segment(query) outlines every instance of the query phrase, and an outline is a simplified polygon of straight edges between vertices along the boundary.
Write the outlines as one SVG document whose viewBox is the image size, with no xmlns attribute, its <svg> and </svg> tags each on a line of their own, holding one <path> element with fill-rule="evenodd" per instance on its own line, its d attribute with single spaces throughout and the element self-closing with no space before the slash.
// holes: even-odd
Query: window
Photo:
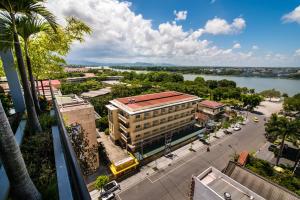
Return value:
<svg viewBox="0 0 300 200">
<path fill-rule="evenodd" d="M 166 111 L 165 107 L 164 109 L 163 107 L 161 110 L 162 113 L 165 113 Z"/>
<path fill-rule="evenodd" d="M 185 104 L 182 104 L 181 107 L 184 108 L 185 108 Z"/>
<path fill-rule="evenodd" d="M 136 115 L 136 119 L 140 119 L 142 117 L 140 115 Z"/>
<path fill-rule="evenodd" d="M 138 134 L 137 133 L 136 138 L 138 138 L 142 135 Z"/>
<path fill-rule="evenodd" d="M 136 129 L 137 129 L 141 128 L 141 125 L 136 125 Z"/>
<path fill-rule="evenodd" d="M 144 126 L 144 128 L 146 128 L 150 127 L 150 123 L 145 123 Z"/>
<path fill-rule="evenodd" d="M 197 102 L 192 102 L 192 105 L 195 105 L 196 103 Z"/>
</svg>

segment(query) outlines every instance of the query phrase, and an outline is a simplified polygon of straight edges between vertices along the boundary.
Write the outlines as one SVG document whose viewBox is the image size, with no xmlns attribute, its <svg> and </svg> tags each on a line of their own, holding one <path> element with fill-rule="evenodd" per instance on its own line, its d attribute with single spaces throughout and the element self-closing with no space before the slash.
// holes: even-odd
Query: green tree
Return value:
<svg viewBox="0 0 300 200">
<path fill-rule="evenodd" d="M 257 94 L 243 94 L 241 98 L 242 101 L 244 105 L 242 106 L 248 106 L 249 110 L 253 110 L 255 107 L 259 105 L 262 100 L 263 100 L 261 96 Z"/>
<path fill-rule="evenodd" d="M 96 180 L 95 185 L 96 189 L 100 190 L 101 193 L 103 188 L 108 182 L 109 180 L 109 177 L 104 175 L 100 175 L 102 176 L 98 176 Z"/>
<path fill-rule="evenodd" d="M 265 131 L 269 134 L 275 137 L 279 137 L 282 139 L 280 147 L 279 154 L 277 155 L 276 164 L 277 165 L 278 165 L 281 157 L 284 146 L 284 143 L 287 137 L 294 137 L 297 132 L 298 130 L 299 132 L 299 124 L 296 120 L 292 119 L 288 119 L 287 117 L 283 116 L 279 116 L 276 114 L 272 114 L 271 118 L 268 121 L 265 125 Z"/>
<path fill-rule="evenodd" d="M 3 64 L 0 58 L 0 77 L 4 77 L 5 75 L 3 67 Z M 1 46 L 1 42 L 0 44 Z M 0 36 L 0 38 L 1 38 L 1 37 Z"/>
<path fill-rule="evenodd" d="M 3 109 L 1 101 L 0 102 L 0 154 L 3 165 L 7 175 L 10 182 L 12 198 L 17 199 L 32 199 L 37 200 L 42 198 L 40 194 L 31 180 L 25 165 L 24 159 L 23 158 L 19 147 L 15 139 L 15 137 L 8 120 Z"/>
<path fill-rule="evenodd" d="M 260 93 L 263 97 L 268 98 L 271 100 L 271 98 L 280 98 L 281 96 L 281 95 L 280 91 L 278 91 L 273 88 L 274 89 L 269 90 L 265 90 Z"/>
<path fill-rule="evenodd" d="M 65 74 L 62 66 L 66 64 L 64 57 L 70 52 L 71 46 L 75 41 L 84 42 L 85 35 L 91 33 L 91 28 L 82 21 L 74 17 L 67 17 L 66 20 L 66 27 L 58 26 L 55 32 L 51 31 L 46 33 L 42 32 L 35 36 L 34 40 L 31 40 L 29 44 L 29 53 L 31 56 L 31 61 L 33 73 L 36 79 L 49 79 L 64 78 Z"/>
<path fill-rule="evenodd" d="M 292 97 L 286 97 L 284 100 L 283 106 L 286 111 L 300 111 L 300 93 L 298 94 L 297 94 Z"/>
<path fill-rule="evenodd" d="M 23 39 L 24 43 L 24 48 L 25 54 L 28 73 L 31 87 L 31 90 L 36 110 L 39 113 L 41 113 L 39 102 L 35 85 L 35 82 L 32 69 L 31 61 L 28 48 L 29 43 L 31 38 L 41 32 L 46 31 L 46 32 L 50 30 L 49 28 L 51 27 L 50 24 L 35 16 L 29 16 L 31 17 L 26 16 L 22 16 L 18 18 L 17 18 L 16 22 L 18 33 Z"/>
<path fill-rule="evenodd" d="M 81 170 L 85 176 L 91 175 L 91 174 L 95 172 L 96 168 L 95 166 L 95 162 L 97 162 L 97 153 L 98 149 L 95 145 L 91 146 L 89 145 L 89 141 L 86 134 L 84 129 L 82 128 L 80 124 L 74 124 L 69 127 L 67 127 L 67 129 L 69 136 L 71 140 L 71 143 L 73 147 L 81 168 Z"/>
<path fill-rule="evenodd" d="M 7 26 L 12 28 L 6 32 L 7 37 L 1 37 L 8 41 L 12 41 L 12 44 L 8 43 L 5 43 L 7 48 L 11 48 L 11 46 L 14 46 L 15 53 L 18 65 L 19 72 L 23 86 L 25 102 L 28 116 L 28 120 L 31 132 L 41 132 L 42 130 L 38 119 L 33 100 L 32 94 L 30 89 L 25 66 L 20 42 L 18 34 L 16 22 L 16 18 L 21 16 L 28 15 L 36 15 L 40 17 L 45 19 L 52 27 L 56 26 L 55 18 L 43 5 L 44 0 L 28 0 L 24 1 L 6 0 L 0 0 L 0 9 L 1 13 L 0 20 L 0 29 L 7 30 Z M 3 48 L 4 43 L 0 44 Z"/>
</svg>

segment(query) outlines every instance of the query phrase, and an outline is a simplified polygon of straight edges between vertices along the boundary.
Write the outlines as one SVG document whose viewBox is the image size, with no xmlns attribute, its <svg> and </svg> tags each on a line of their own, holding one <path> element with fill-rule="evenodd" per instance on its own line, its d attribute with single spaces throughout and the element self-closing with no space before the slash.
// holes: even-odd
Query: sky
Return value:
<svg viewBox="0 0 300 200">
<path fill-rule="evenodd" d="M 133 63 L 137 62 L 158 63 L 168 63 L 177 65 L 198 66 L 250 66 L 259 67 L 263 66 L 284 67 L 300 67 L 300 0 L 175 0 L 130 0 L 126 1 L 118 0 L 49 0 L 46 6 L 57 16 L 59 22 L 63 24 L 66 16 L 74 16 L 84 21 L 92 28 L 93 32 L 90 36 L 86 36 L 84 43 L 75 43 L 66 59 L 70 63 L 87 62 L 110 63 Z"/>
</svg>

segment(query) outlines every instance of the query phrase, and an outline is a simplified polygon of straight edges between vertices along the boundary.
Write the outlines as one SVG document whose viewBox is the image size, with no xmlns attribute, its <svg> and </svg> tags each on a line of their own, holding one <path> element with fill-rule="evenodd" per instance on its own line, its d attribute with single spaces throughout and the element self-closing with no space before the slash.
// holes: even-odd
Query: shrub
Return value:
<svg viewBox="0 0 300 200">
<path fill-rule="evenodd" d="M 107 184 L 109 180 L 108 176 L 102 175 L 100 176 L 98 176 L 96 180 L 95 185 L 96 189 L 101 190 L 102 192 L 102 188 L 103 188 L 105 184 Z"/>
<path fill-rule="evenodd" d="M 40 115 L 39 118 L 40 123 L 43 130 L 50 130 L 52 125 L 55 125 L 56 123 L 56 118 L 49 115 L 51 114 L 48 113 L 44 113 Z"/>
<path fill-rule="evenodd" d="M 38 134 L 34 135 L 30 135 L 26 134 L 21 149 L 29 174 L 34 183 L 43 196 L 43 199 L 58 199 L 58 194 L 56 184 L 56 173 L 52 139 L 50 132 L 45 132 Z"/>
</svg>

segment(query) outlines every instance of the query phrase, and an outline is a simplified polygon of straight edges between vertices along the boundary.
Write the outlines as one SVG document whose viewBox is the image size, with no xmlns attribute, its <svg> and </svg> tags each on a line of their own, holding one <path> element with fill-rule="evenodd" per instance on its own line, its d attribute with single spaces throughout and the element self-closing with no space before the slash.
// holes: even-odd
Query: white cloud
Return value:
<svg viewBox="0 0 300 200">
<path fill-rule="evenodd" d="M 240 43 L 235 43 L 232 48 L 234 49 L 238 49 L 242 47 L 241 46 Z"/>
<path fill-rule="evenodd" d="M 211 0 L 210 3 L 212 4 L 216 2 L 216 0 Z"/>
<path fill-rule="evenodd" d="M 256 45 L 253 45 L 252 48 L 254 50 L 258 50 L 260 48 Z"/>
<path fill-rule="evenodd" d="M 235 18 L 231 24 L 230 24 L 224 19 L 220 19 L 222 18 L 215 17 L 214 19 L 210 20 L 208 20 L 204 28 L 206 33 L 210 33 L 215 35 L 222 34 L 232 34 L 239 33 L 246 27 L 246 23 L 244 19 L 242 18 Z"/>
<path fill-rule="evenodd" d="M 286 22 L 295 22 L 299 24 L 300 24 L 300 4 L 299 6 L 294 9 L 294 10 L 289 13 L 284 15 L 282 18 L 283 21 Z"/>
<path fill-rule="evenodd" d="M 174 12 L 173 12 L 176 17 L 175 20 L 179 21 L 180 20 L 186 20 L 187 16 L 187 13 L 189 12 L 185 11 L 178 11 L 178 13 L 175 9 Z"/>
<path fill-rule="evenodd" d="M 294 56 L 300 56 L 300 49 L 296 49 L 298 50 L 295 50 Z"/>
<path fill-rule="evenodd" d="M 160 23 L 157 28 L 154 28 L 151 20 L 144 18 L 141 14 L 137 14 L 132 11 L 130 2 L 114 0 L 82 0 L 74 3 L 74 0 L 53 0 L 47 2 L 47 7 L 59 18 L 61 23 L 66 16 L 73 15 L 83 20 L 93 28 L 93 34 L 87 37 L 85 43 L 77 43 L 72 46 L 72 50 L 67 59 L 71 61 L 112 62 L 150 62 L 159 63 L 163 62 L 186 65 L 241 65 L 262 64 L 266 60 L 262 58 L 255 58 L 251 52 L 243 53 L 230 49 L 224 49 L 217 46 L 213 41 L 209 41 L 202 38 L 203 34 L 235 34 L 240 33 L 246 26 L 246 21 L 242 18 L 235 18 L 231 24 L 224 19 L 218 18 L 208 20 L 204 27 L 200 27 L 195 30 L 185 31 L 182 26 L 171 22 Z M 268 65 L 273 65 L 268 59 Z"/>
</svg>

